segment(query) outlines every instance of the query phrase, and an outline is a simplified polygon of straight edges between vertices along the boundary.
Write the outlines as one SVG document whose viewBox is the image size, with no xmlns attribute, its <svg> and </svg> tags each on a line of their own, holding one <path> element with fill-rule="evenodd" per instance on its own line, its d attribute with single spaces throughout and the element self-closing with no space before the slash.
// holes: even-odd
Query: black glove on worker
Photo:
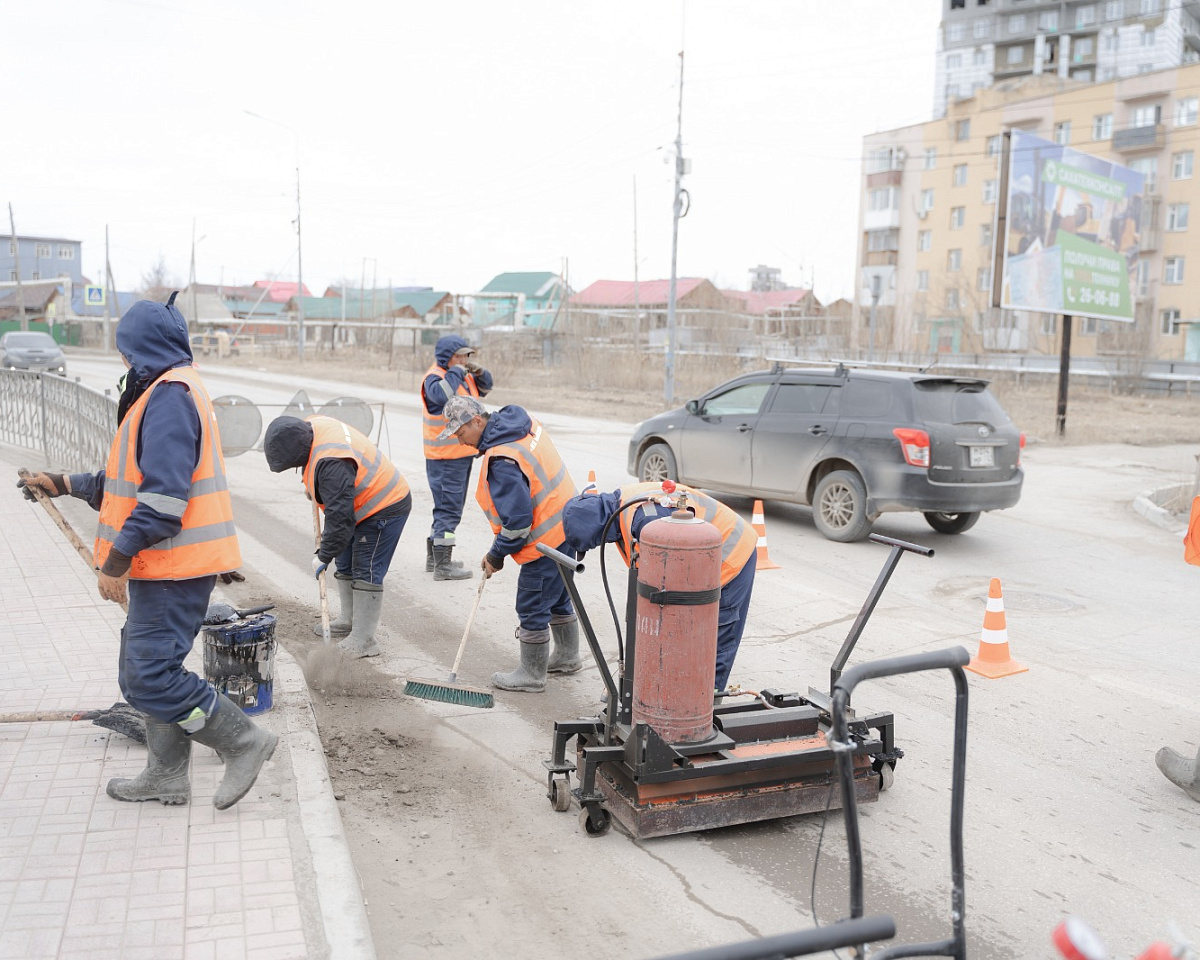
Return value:
<svg viewBox="0 0 1200 960">
<path fill-rule="evenodd" d="M 225 572 L 218 575 L 219 580 L 226 585 L 235 582 L 245 582 L 245 576 L 235 569 L 234 571 Z"/>
<path fill-rule="evenodd" d="M 65 475 L 52 473 L 40 472 L 29 477 L 20 479 L 17 484 L 26 499 L 34 502 L 36 498 L 30 486 L 41 488 L 48 497 L 57 497 L 69 494 Z"/>
</svg>

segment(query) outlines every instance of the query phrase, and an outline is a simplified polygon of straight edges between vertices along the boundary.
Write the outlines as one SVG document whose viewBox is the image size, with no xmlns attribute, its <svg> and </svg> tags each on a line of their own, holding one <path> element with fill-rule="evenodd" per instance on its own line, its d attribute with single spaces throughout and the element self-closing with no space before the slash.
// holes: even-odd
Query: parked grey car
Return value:
<svg viewBox="0 0 1200 960">
<path fill-rule="evenodd" d="M 45 371 L 62 375 L 66 374 L 65 356 L 57 342 L 47 333 L 35 331 L 11 331 L 0 336 L 0 366 L 7 369 L 19 369 L 35 371 Z"/>
<path fill-rule="evenodd" d="M 1010 507 L 1018 503 L 1024 477 L 1019 458 L 1025 439 L 988 388 L 987 380 L 927 373 L 907 373 L 846 367 L 789 367 L 778 363 L 773 369 L 743 375 L 716 387 L 684 407 L 646 420 L 637 426 L 629 445 L 628 471 L 644 482 L 670 478 L 709 490 L 812 505 L 815 527 L 830 540 L 849 542 L 867 537 L 873 521 L 885 511 L 920 511 L 934 530 L 950 535 L 972 528 L 982 512 Z"/>
</svg>

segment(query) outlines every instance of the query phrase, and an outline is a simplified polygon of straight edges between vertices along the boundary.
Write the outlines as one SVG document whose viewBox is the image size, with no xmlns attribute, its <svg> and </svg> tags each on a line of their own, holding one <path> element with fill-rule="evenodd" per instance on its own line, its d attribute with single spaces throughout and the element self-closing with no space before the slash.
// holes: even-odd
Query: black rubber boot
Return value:
<svg viewBox="0 0 1200 960">
<path fill-rule="evenodd" d="M 433 549 L 433 541 L 431 536 L 427 540 L 426 564 L 425 568 L 426 572 L 434 572 L 435 564 Z"/>
<path fill-rule="evenodd" d="M 352 593 L 353 579 L 340 573 L 335 573 L 334 578 L 337 588 L 339 600 L 339 612 L 337 617 L 330 622 L 330 632 L 332 638 L 343 638 L 351 632 L 353 620 L 353 608 Z M 313 625 L 313 632 L 319 637 L 323 637 L 322 624 L 319 622 Z"/>
<path fill-rule="evenodd" d="M 158 800 L 165 805 L 186 804 L 190 798 L 189 768 L 191 749 L 191 740 L 179 725 L 172 722 L 163 722 L 146 716 L 146 738 L 148 754 L 147 767 L 133 779 L 115 778 L 109 781 L 106 788 L 107 796 L 124 801 Z"/>
<path fill-rule="evenodd" d="M 338 649 L 356 659 L 378 656 L 382 653 L 375 637 L 380 619 L 383 596 L 383 587 L 369 582 L 355 580 L 353 584 L 354 627 L 350 632 L 338 645 Z"/>
<path fill-rule="evenodd" d="M 583 668 L 583 661 L 579 653 L 579 630 L 577 617 L 559 622 L 551 621 L 550 628 L 553 639 L 553 650 L 547 668 L 548 673 L 573 674 Z"/>
<path fill-rule="evenodd" d="M 520 628 L 517 635 L 520 640 L 520 664 L 512 673 L 505 674 L 497 672 L 492 675 L 491 681 L 494 686 L 503 690 L 523 692 L 543 692 L 545 688 L 549 655 L 550 630 L 546 629 L 539 631 L 531 631 Z"/>
<path fill-rule="evenodd" d="M 474 575 L 473 571 L 463 568 L 460 563 L 451 560 L 453 546 L 445 546 L 434 544 L 433 549 L 435 566 L 433 572 L 434 581 L 471 579 Z"/>
<path fill-rule="evenodd" d="M 218 692 L 213 712 L 207 717 L 204 727 L 192 734 L 191 738 L 217 751 L 225 763 L 225 774 L 213 798 L 213 804 L 218 809 L 226 809 L 237 803 L 252 787 L 263 765 L 273 755 L 278 739 L 276 735 L 258 726 L 235 704 Z"/>
<path fill-rule="evenodd" d="M 1171 748 L 1165 747 L 1159 750 L 1155 757 L 1156 764 L 1160 770 L 1170 781 L 1178 786 L 1194 800 L 1200 802 L 1200 751 L 1198 751 L 1195 760 L 1191 760 Z"/>
</svg>

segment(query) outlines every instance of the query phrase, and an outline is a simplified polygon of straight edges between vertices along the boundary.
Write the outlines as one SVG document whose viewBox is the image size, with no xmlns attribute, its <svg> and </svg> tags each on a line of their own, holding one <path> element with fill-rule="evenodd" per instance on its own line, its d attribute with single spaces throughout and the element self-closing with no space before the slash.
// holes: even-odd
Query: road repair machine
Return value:
<svg viewBox="0 0 1200 960">
<path fill-rule="evenodd" d="M 574 796 L 581 808 L 580 824 L 591 837 L 608 833 L 614 817 L 635 839 L 657 837 L 819 811 L 843 805 L 829 733 L 833 727 L 833 692 L 843 669 L 903 552 L 932 557 L 933 549 L 876 535 L 870 540 L 891 546 L 890 553 L 832 666 L 829 693 L 810 688 L 806 695 L 775 690 L 714 692 L 716 642 L 722 542 L 717 528 L 688 512 L 686 493 L 665 480 L 662 491 L 634 498 L 609 519 L 601 539 L 601 570 L 618 638 L 618 678 L 612 675 L 573 578 L 584 564 L 544 545 L 537 549 L 557 561 L 606 689 L 606 706 L 596 718 L 556 722 L 548 770 L 548 797 L 556 811 L 567 812 Z M 894 718 L 890 712 L 859 716 L 845 705 L 856 801 L 872 802 L 891 784 L 896 763 L 904 755 L 894 742 Z M 673 508 L 673 514 L 646 523 L 630 557 L 624 641 L 603 565 L 609 528 L 623 512 L 649 500 Z M 575 760 L 567 759 L 567 744 L 576 739 Z M 571 774 L 578 774 L 578 787 L 571 788 Z"/>
</svg>

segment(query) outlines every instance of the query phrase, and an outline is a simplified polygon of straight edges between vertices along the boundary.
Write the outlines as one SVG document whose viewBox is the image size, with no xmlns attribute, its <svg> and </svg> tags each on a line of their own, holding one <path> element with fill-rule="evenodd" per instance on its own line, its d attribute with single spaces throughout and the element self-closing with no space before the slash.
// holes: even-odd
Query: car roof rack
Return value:
<svg viewBox="0 0 1200 960">
<path fill-rule="evenodd" d="M 785 368 L 806 368 L 827 369 L 833 366 L 834 372 L 840 375 L 844 375 L 845 369 L 853 364 L 845 361 L 837 360 L 818 361 L 812 360 L 801 360 L 788 358 L 764 357 L 764 359 L 771 363 L 775 372 L 781 371 Z"/>
</svg>

